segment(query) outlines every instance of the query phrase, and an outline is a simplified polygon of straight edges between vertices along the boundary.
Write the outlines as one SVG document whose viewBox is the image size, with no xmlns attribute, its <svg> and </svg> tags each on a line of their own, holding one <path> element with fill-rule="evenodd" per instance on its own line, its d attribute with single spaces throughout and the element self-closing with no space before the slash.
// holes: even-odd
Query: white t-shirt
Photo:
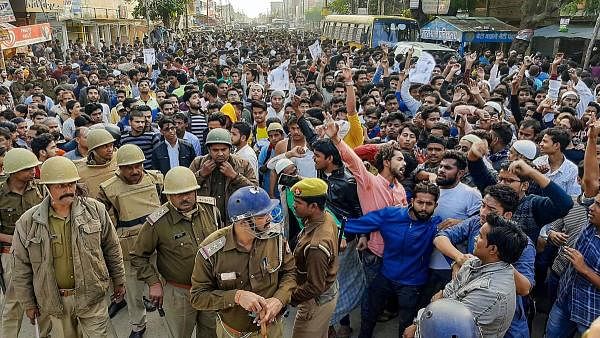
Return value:
<svg viewBox="0 0 600 338">
<path fill-rule="evenodd" d="M 245 146 L 236 151 L 236 155 L 246 160 L 250 163 L 250 166 L 254 169 L 255 177 L 258 177 L 258 162 L 256 154 L 254 150 L 247 144 Z"/>
</svg>

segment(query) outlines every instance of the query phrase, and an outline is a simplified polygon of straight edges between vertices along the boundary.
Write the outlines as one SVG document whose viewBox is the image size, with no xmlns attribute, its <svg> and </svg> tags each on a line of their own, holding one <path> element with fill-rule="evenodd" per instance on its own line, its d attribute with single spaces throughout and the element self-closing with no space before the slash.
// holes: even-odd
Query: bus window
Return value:
<svg viewBox="0 0 600 338">
<path fill-rule="evenodd" d="M 400 22 L 380 21 L 376 21 L 373 26 L 373 46 L 379 46 L 383 42 L 389 45 L 393 45 L 401 41 L 415 41 L 415 30 L 413 22 Z"/>
</svg>

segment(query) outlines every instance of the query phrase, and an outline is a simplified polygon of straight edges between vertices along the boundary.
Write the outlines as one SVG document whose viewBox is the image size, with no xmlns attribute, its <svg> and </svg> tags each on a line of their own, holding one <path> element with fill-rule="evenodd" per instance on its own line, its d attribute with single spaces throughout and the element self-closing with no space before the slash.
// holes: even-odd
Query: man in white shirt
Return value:
<svg viewBox="0 0 600 338">
<path fill-rule="evenodd" d="M 571 139 L 571 135 L 566 129 L 557 127 L 547 129 L 539 145 L 541 151 L 544 155 L 539 157 L 532 162 L 545 176 L 565 190 L 566 193 L 572 196 L 579 196 L 581 193 L 581 186 L 577 183 L 578 173 L 578 169 L 576 164 L 566 159 L 564 152 Z"/>
<path fill-rule="evenodd" d="M 251 132 L 251 126 L 244 122 L 237 122 L 233 124 L 231 129 L 232 143 L 235 146 L 236 150 L 235 154 L 244 159 L 248 161 L 253 169 L 256 176 L 258 177 L 258 163 L 257 156 L 254 150 L 248 144 L 248 140 L 250 136 Z"/>
</svg>

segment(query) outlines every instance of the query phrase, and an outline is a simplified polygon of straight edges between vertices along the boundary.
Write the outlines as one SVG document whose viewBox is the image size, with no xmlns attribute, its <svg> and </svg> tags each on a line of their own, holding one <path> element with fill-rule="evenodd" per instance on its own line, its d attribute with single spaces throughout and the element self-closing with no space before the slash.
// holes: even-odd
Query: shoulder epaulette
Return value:
<svg viewBox="0 0 600 338">
<path fill-rule="evenodd" d="M 203 203 L 213 205 L 213 206 L 216 205 L 216 200 L 214 197 L 206 196 L 197 196 L 197 202 L 199 203 Z"/>
<path fill-rule="evenodd" d="M 323 244 L 320 244 L 316 245 L 307 245 L 304 250 L 304 254 L 306 258 L 307 254 L 308 254 L 308 250 L 312 249 L 316 249 L 320 250 L 325 253 L 328 258 L 331 258 L 332 254 L 330 250 L 324 245 Z"/>
<path fill-rule="evenodd" d="M 159 219 L 169 212 L 169 211 L 168 207 L 164 206 L 163 206 L 151 214 L 147 217 L 147 220 L 150 225 L 154 225 Z"/>
<path fill-rule="evenodd" d="M 200 247 L 199 251 L 204 258 L 207 259 L 224 247 L 226 242 L 226 238 L 227 237 L 224 236 L 220 237 L 214 241 L 202 247 Z"/>
</svg>

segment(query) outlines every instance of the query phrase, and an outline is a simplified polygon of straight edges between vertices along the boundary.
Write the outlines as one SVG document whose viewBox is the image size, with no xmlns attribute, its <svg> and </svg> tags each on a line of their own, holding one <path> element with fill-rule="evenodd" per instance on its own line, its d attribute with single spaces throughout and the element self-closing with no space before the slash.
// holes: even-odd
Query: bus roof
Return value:
<svg viewBox="0 0 600 338">
<path fill-rule="evenodd" d="M 342 22 L 358 24 L 368 24 L 372 23 L 375 19 L 390 19 L 410 21 L 416 23 L 417 21 L 413 19 L 399 16 L 392 16 L 370 15 L 327 15 L 324 20 L 330 22 Z"/>
</svg>

